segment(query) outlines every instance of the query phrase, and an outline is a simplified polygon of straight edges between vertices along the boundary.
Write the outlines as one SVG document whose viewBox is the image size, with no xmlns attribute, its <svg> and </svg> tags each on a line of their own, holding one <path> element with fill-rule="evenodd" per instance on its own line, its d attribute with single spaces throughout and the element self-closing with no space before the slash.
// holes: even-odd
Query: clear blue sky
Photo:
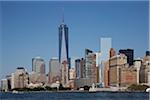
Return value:
<svg viewBox="0 0 150 100">
<path fill-rule="evenodd" d="M 3 78 L 7 74 L 14 72 L 18 66 L 22 66 L 27 68 L 28 72 L 31 72 L 32 58 L 37 56 L 41 56 L 45 60 L 46 64 L 46 69 L 48 72 L 48 62 L 50 58 L 58 56 L 58 27 L 61 23 L 62 11 L 62 7 L 64 8 L 65 22 L 69 28 L 69 51 L 71 57 L 84 57 L 84 49 L 87 48 L 91 49 L 94 51 L 99 51 L 100 44 L 99 42 L 101 37 L 111 37 L 113 42 L 113 46 L 117 51 L 122 48 L 131 48 L 135 50 L 135 57 L 142 57 L 145 55 L 145 51 L 148 49 L 149 17 L 149 6 L 148 2 L 129 2 L 131 1 L 123 2 L 88 2 L 35 2 L 29 1 L 31 2 L 0 2 L 0 6 L 2 12 L 0 12 L 2 24 L 1 25 L 1 41 L 0 41 L 2 45 L 0 49 L 2 53 L 0 61 L 0 79 Z"/>
</svg>

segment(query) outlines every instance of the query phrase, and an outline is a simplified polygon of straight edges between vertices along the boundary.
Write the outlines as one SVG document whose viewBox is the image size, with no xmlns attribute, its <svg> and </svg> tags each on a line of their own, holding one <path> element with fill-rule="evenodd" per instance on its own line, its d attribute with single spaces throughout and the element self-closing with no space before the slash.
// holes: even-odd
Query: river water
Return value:
<svg viewBox="0 0 150 100">
<path fill-rule="evenodd" d="M 5 92 L 0 92 L 0 100 L 150 100 L 149 97 L 149 93 L 143 92 L 30 92 L 14 93 L 9 92 L 5 93 L 7 92 L 3 93 Z"/>
</svg>

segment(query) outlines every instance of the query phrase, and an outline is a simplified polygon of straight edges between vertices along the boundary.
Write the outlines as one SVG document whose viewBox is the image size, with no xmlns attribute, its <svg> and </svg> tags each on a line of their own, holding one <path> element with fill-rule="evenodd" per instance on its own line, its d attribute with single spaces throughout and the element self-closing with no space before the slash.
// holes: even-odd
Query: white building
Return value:
<svg viewBox="0 0 150 100">
<path fill-rule="evenodd" d="M 69 72 L 70 80 L 74 80 L 76 77 L 76 73 L 75 68 L 71 68 L 70 70 L 69 68 Z"/>
<path fill-rule="evenodd" d="M 29 77 L 27 71 L 24 71 L 26 70 L 22 67 L 18 67 L 15 73 L 12 73 L 12 78 L 11 87 L 12 89 L 17 88 L 23 88 L 28 86 L 29 82 Z"/>
<path fill-rule="evenodd" d="M 8 83 L 7 79 L 2 79 L 1 82 L 1 87 L 2 91 L 6 91 L 4 92 L 8 91 Z"/>
<path fill-rule="evenodd" d="M 139 57 L 138 59 L 134 61 L 134 66 L 137 70 L 137 84 L 141 83 L 140 82 L 140 69 L 142 65 L 142 61 Z"/>
<path fill-rule="evenodd" d="M 112 47 L 112 39 L 107 37 L 104 37 L 100 39 L 100 52 L 101 52 L 99 60 L 99 66 L 100 64 L 99 68 L 100 66 L 99 71 L 99 77 L 100 85 L 101 83 L 103 87 L 104 85 L 104 62 L 109 59 L 109 52 Z"/>
</svg>

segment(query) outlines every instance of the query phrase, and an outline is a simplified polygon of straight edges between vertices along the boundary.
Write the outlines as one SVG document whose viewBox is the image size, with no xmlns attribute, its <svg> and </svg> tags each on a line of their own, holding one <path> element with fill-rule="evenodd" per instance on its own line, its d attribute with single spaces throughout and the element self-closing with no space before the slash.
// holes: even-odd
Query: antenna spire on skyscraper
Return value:
<svg viewBox="0 0 150 100">
<path fill-rule="evenodd" d="M 62 8 L 62 23 L 64 23 L 64 8 Z"/>
<path fill-rule="evenodd" d="M 59 31 L 59 63 L 62 63 L 64 60 L 67 61 L 69 68 L 70 70 L 70 65 L 69 50 L 69 38 L 68 33 L 69 35 L 68 30 L 69 30 L 66 24 L 64 24 L 64 9 L 62 6 L 62 22 L 59 27 L 58 29 L 59 29 L 58 33 Z"/>
</svg>

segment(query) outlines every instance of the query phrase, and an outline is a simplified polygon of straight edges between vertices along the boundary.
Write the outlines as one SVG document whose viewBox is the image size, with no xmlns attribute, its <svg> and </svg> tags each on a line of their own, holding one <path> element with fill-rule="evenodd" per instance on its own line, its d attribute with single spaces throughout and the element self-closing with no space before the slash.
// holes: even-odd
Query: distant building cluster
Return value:
<svg viewBox="0 0 150 100">
<path fill-rule="evenodd" d="M 125 49 L 123 53 L 119 52 L 117 55 L 116 52 L 113 48 L 110 48 L 109 54 L 109 58 L 103 62 L 99 63 L 101 55 L 101 52 L 93 52 L 92 50 L 86 49 L 85 50 L 85 56 L 84 58 L 76 59 L 74 60 L 75 64 L 75 68 L 69 68 L 67 61 L 62 61 L 64 62 L 60 63 L 58 58 L 51 58 L 49 62 L 49 71 L 47 75 L 45 72 L 45 63 L 43 59 L 39 57 L 36 57 L 32 59 L 32 71 L 33 72 L 29 73 L 22 67 L 18 67 L 15 72 L 10 75 L 7 75 L 5 79 L 1 79 L 1 87 L 3 91 L 8 91 L 17 88 L 26 88 L 24 87 L 32 88 L 42 86 L 48 86 L 55 87 L 59 84 L 61 84 L 65 87 L 69 87 L 72 89 L 77 89 L 81 88 L 85 86 L 93 86 L 91 85 L 95 84 L 95 86 L 100 87 L 111 88 L 109 87 L 125 88 L 133 84 L 140 84 L 149 85 L 150 87 L 150 51 L 146 51 L 146 55 L 142 58 L 133 59 L 133 51 L 132 49 Z M 128 61 L 128 58 L 132 58 L 130 59 Z M 129 51 L 132 51 L 132 52 L 129 53 Z M 131 65 L 128 63 L 131 62 Z M 125 53 L 128 52 L 127 54 Z M 102 81 L 99 80 L 104 80 Z"/>
<path fill-rule="evenodd" d="M 11 73 L 11 75 L 7 75 L 5 79 L 1 79 L 1 90 L 6 91 L 12 90 L 18 88 L 30 88 L 48 86 L 53 87 L 57 87 L 61 84 L 64 87 L 68 87 L 75 90 L 78 89 L 85 87 L 83 86 L 88 86 L 92 87 L 93 85 L 97 87 L 106 88 L 116 87 L 117 88 L 125 88 L 133 84 L 142 84 L 149 85 L 150 87 L 150 51 L 146 51 L 146 55 L 142 58 L 134 58 L 134 50 L 132 49 L 120 49 L 118 53 L 115 50 L 112 46 L 111 42 L 111 38 L 101 38 L 100 43 L 100 50 L 99 52 L 95 52 L 89 49 L 85 49 L 85 53 L 84 57 L 75 59 L 74 61 L 74 65 L 71 64 L 71 59 L 69 56 L 69 45 L 68 28 L 66 24 L 64 24 L 64 19 L 63 22 L 60 26 L 59 29 L 59 44 L 58 57 L 54 57 L 50 59 L 49 64 L 49 71 L 46 75 L 46 67 L 44 59 L 40 57 L 36 57 L 32 59 L 32 72 L 29 73 L 24 67 L 18 67 L 14 73 Z"/>
</svg>

